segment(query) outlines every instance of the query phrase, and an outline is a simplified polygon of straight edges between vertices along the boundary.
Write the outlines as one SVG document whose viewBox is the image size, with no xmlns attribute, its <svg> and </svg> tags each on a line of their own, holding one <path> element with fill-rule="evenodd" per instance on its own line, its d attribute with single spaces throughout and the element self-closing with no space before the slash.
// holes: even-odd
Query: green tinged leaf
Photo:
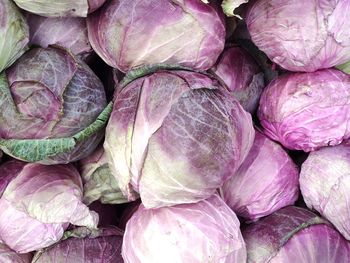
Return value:
<svg viewBox="0 0 350 263">
<path fill-rule="evenodd" d="M 0 148 L 6 153 L 14 158 L 29 162 L 36 162 L 41 161 L 49 157 L 52 157 L 72 150 L 78 142 L 85 140 L 91 136 L 96 133 L 105 126 L 111 113 L 112 109 L 112 103 L 109 103 L 102 113 L 98 117 L 95 121 L 86 128 L 78 133 L 70 137 L 64 138 L 42 139 L 32 139 L 28 140 L 20 139 L 0 139 Z M 2 95 L 1 91 L 4 87 L 1 83 L 2 78 L 0 77 L 0 105 L 3 99 Z M 5 99 L 10 100 L 6 97 Z"/>
<path fill-rule="evenodd" d="M 27 24 L 25 19 L 15 4 L 11 1 L 6 1 L 0 2 L 1 7 L 0 8 L 4 13 L 3 15 L 0 15 L 0 19 L 5 20 L 0 22 L 0 72 L 1 72 L 12 64 L 28 49 L 27 45 L 29 41 L 29 28 Z"/>
<path fill-rule="evenodd" d="M 92 124 L 91 124 L 86 128 L 73 136 L 74 140 L 77 142 L 79 142 L 85 140 L 90 137 L 94 134 L 99 130 L 103 128 L 106 124 L 112 111 L 113 105 L 111 101 Z"/>
<path fill-rule="evenodd" d="M 63 236 L 61 240 L 62 241 L 71 238 L 87 238 L 85 237 L 91 238 L 95 238 L 99 236 L 101 234 L 102 230 L 100 229 L 92 229 L 85 227 L 76 227 L 76 228 L 66 231 Z"/>
<path fill-rule="evenodd" d="M 96 238 L 102 236 L 106 236 L 123 235 L 124 231 L 114 226 L 110 226 L 106 228 L 92 229 L 90 229 L 86 227 L 75 227 L 74 229 L 66 231 L 63 236 L 61 240 L 62 241 L 71 238 L 81 238 L 79 239 L 88 238 Z"/>
<path fill-rule="evenodd" d="M 0 148 L 7 154 L 14 157 L 14 158 L 29 162 L 35 162 L 43 160 L 47 158 L 47 157 L 51 157 L 61 153 L 67 152 L 72 150 L 76 144 L 73 138 L 60 138 L 58 139 L 41 139 L 29 140 L 9 139 L 11 140 L 0 139 Z"/>
<path fill-rule="evenodd" d="M 248 2 L 248 0 L 223 0 L 222 5 L 221 5 L 225 14 L 230 17 L 235 16 L 241 19 L 243 19 L 240 16 L 234 13 L 235 9 L 239 7 L 240 5 Z"/>
<path fill-rule="evenodd" d="M 314 225 L 322 224 L 326 224 L 330 225 L 330 223 L 322 218 L 318 216 L 314 215 L 316 216 L 312 218 L 305 222 L 301 224 L 297 227 L 291 231 L 287 233 L 286 234 L 281 240 L 280 243 L 280 247 L 281 247 L 287 243 L 290 238 L 291 238 L 297 233 L 302 230 Z"/>
<path fill-rule="evenodd" d="M 348 74 L 350 74 L 350 62 L 348 62 L 337 66 L 336 68 Z"/>
<path fill-rule="evenodd" d="M 169 64 L 157 64 L 153 65 L 141 66 L 133 69 L 127 73 L 123 79 L 119 84 L 118 89 L 122 89 L 123 88 L 136 79 L 157 72 L 155 71 L 164 70 L 184 70 L 193 71 L 192 69 L 185 67 L 177 65 Z"/>
<path fill-rule="evenodd" d="M 85 180 L 84 185 L 84 203 L 88 205 L 95 201 L 99 200 L 103 204 L 120 204 L 129 202 L 125 197 L 119 188 L 118 183 L 115 178 L 112 174 L 107 163 L 104 164 L 104 165 L 97 167 L 93 173 L 89 175 L 85 175 L 82 173 L 83 180 Z"/>
</svg>

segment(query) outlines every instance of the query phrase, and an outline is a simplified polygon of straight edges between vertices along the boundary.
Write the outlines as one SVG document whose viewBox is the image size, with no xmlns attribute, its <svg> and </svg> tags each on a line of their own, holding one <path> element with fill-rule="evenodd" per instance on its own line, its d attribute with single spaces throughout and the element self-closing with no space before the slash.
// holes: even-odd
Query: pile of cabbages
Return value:
<svg viewBox="0 0 350 263">
<path fill-rule="evenodd" d="M 268 263 L 350 263 L 350 0 L 250 0 L 0 0 L 0 263 Z"/>
</svg>

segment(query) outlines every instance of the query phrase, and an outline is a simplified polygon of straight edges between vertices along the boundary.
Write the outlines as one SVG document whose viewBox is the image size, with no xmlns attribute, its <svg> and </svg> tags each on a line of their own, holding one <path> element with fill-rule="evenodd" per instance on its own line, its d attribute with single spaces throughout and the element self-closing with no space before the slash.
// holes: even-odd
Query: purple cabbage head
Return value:
<svg viewBox="0 0 350 263">
<path fill-rule="evenodd" d="M 286 0 L 258 0 L 252 2 L 246 16 L 246 22 L 253 41 L 270 59 L 284 68 L 291 71 L 300 71 L 311 72 L 321 69 L 327 68 L 347 62 L 350 58 L 350 31 L 349 33 L 350 22 L 346 14 L 350 7 L 350 1 L 346 0 L 334 1 L 323 1 L 319 0 L 313 1 L 296 0 L 292 1 Z"/>
<path fill-rule="evenodd" d="M 47 164 L 58 163 L 66 163 L 78 160 L 87 156 L 95 149 L 103 135 L 99 131 L 102 125 L 107 120 L 106 116 L 100 117 L 107 103 L 104 88 L 101 82 L 88 66 L 83 62 L 64 49 L 52 48 L 37 48 L 30 50 L 0 76 L 0 120 L 2 124 L 0 128 L 0 146 L 4 152 L 18 159 L 31 162 L 39 162 Z"/>
<path fill-rule="evenodd" d="M 236 214 L 249 220 L 255 220 L 259 218 L 270 214 L 283 207 L 294 204 L 298 197 L 299 193 L 299 173 L 297 167 L 292 160 L 280 145 L 272 141 L 261 133 L 256 131 L 254 143 L 248 155 L 236 173 L 227 181 L 226 181 L 221 189 L 221 193 L 224 200 L 235 212 Z"/>
<path fill-rule="evenodd" d="M 112 0 L 98 11 L 88 17 L 88 31 L 90 41 L 95 51 L 107 64 L 124 72 L 138 66 L 162 63 L 177 64 L 197 69 L 208 69 L 213 66 L 224 47 L 225 37 L 225 24 L 223 18 L 214 4 L 206 4 L 199 0 L 161 0 L 138 1 L 134 0 Z"/>
<path fill-rule="evenodd" d="M 57 18 L 49 18 L 27 13 L 26 16 L 30 31 L 30 40 L 29 44 L 36 45 L 46 48 L 51 45 L 57 45 L 66 48 L 83 60 L 88 59 L 93 54 L 93 50 L 88 39 L 86 23 L 86 19 L 82 18 L 63 17 Z"/>
<path fill-rule="evenodd" d="M 53 0 L 14 0 L 15 3 L 22 9 L 41 16 L 50 17 L 87 17 L 88 14 L 94 11 L 104 4 L 105 0 Z"/>
<path fill-rule="evenodd" d="M 305 202 L 310 209 L 315 209 L 323 216 L 329 220 L 342 234 L 346 239 L 350 240 L 350 168 L 350 145 L 340 145 L 333 147 L 326 147 L 311 153 L 303 164 L 301 169 L 300 178 L 300 188 Z"/>
<path fill-rule="evenodd" d="M 109 166 L 117 180 L 121 190 L 129 200 L 135 200 L 139 193 L 145 207 L 150 208 L 195 202 L 210 197 L 228 179 L 233 175 L 248 153 L 254 138 L 254 131 L 250 114 L 244 111 L 237 100 L 221 86 L 219 82 L 211 76 L 184 70 L 159 70 L 152 74 L 134 79 L 119 92 L 115 99 L 113 111 L 107 127 L 104 146 L 109 162 Z"/>
<path fill-rule="evenodd" d="M 55 243 L 61 239 L 64 231 L 70 224 L 92 228 L 96 228 L 98 221 L 98 215 L 94 212 L 89 211 L 88 207 L 82 203 L 83 193 L 83 189 L 81 179 L 77 170 L 71 165 L 53 165 L 47 166 L 39 164 L 28 164 L 18 161 L 12 161 L 2 165 L 0 168 L 1 179 L 0 184 L 2 195 L 0 199 L 0 239 L 4 242 L 12 249 L 18 253 L 24 253 L 29 252 L 47 247 Z"/>
<path fill-rule="evenodd" d="M 30 253 L 20 254 L 17 253 L 11 249 L 5 244 L 0 243 L 0 262 L 5 263 L 31 263 L 32 261 L 32 256 Z"/>
<path fill-rule="evenodd" d="M 118 204 L 128 202 L 119 188 L 118 183 L 115 178 L 112 174 L 109 168 L 107 159 L 106 155 L 102 146 L 96 149 L 92 154 L 80 161 L 79 165 L 81 174 L 83 180 L 84 188 L 84 203 L 89 204 L 97 200 L 101 200 L 101 203 L 108 204 Z"/>
<path fill-rule="evenodd" d="M 246 251 L 244 242 L 239 227 L 240 223 L 234 213 L 216 194 L 208 199 L 194 204 L 184 204 L 171 207 L 164 207 L 156 209 L 146 209 L 142 204 L 139 208 L 133 215 L 127 224 L 123 240 L 122 251 L 122 255 L 125 263 L 141 263 L 170 262 L 209 262 L 232 263 L 239 263 L 246 262 Z"/>
<path fill-rule="evenodd" d="M 307 152 L 312 151 L 324 146 L 335 145 L 339 144 L 345 139 L 350 138 L 350 116 L 348 113 L 350 110 L 350 76 L 338 70 L 328 69 L 310 73 L 297 73 L 284 75 L 274 80 L 265 88 L 260 100 L 258 115 L 265 132 L 269 137 L 279 142 L 288 149 L 297 150 L 302 150 Z"/>
<path fill-rule="evenodd" d="M 24 17 L 16 6 L 12 1 L 6 0 L 0 0 L 0 65 L 0 72 L 1 72 L 15 62 L 27 49 L 27 45 L 29 41 L 29 29 Z"/>
<path fill-rule="evenodd" d="M 45 250 L 37 253 L 34 257 L 33 262 L 38 263 L 56 263 L 60 262 L 71 263 L 95 263 L 99 262 L 112 263 L 123 263 L 121 252 L 123 234 L 120 230 L 112 228 L 104 229 L 99 235 L 90 237 L 88 236 L 75 237 L 64 240 Z"/>
<path fill-rule="evenodd" d="M 349 242 L 342 237 L 340 233 L 336 231 L 330 223 L 313 213 L 305 209 L 291 206 L 281 209 L 273 214 L 254 223 L 242 230 L 243 237 L 246 243 L 248 256 L 247 263 L 296 263 L 343 262 L 350 262 L 350 249 Z"/>
<path fill-rule="evenodd" d="M 242 49 L 237 47 L 233 47 L 224 51 L 221 55 L 216 65 L 212 68 L 213 72 L 223 80 L 233 94 L 241 104 L 245 110 L 253 114 L 258 106 L 258 105 L 261 94 L 265 85 L 264 82 L 264 74 L 252 57 Z"/>
</svg>

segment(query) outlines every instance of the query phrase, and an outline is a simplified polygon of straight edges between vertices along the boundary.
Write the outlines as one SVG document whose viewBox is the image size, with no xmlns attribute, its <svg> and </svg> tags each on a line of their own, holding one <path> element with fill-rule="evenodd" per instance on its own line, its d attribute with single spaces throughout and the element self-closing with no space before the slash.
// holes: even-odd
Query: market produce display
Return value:
<svg viewBox="0 0 350 263">
<path fill-rule="evenodd" d="M 0 263 L 350 263 L 350 19 L 350 0 L 324 1 L 278 0 L 0 0 Z"/>
</svg>

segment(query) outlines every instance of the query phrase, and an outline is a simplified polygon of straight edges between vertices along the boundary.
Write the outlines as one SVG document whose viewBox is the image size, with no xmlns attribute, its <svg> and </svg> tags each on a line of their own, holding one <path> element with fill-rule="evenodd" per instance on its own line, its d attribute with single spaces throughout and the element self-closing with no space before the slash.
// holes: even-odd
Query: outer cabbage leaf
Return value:
<svg viewBox="0 0 350 263">
<path fill-rule="evenodd" d="M 30 0 L 13 0 L 20 8 L 35 14 L 48 17 L 62 17 L 66 16 L 73 17 L 87 17 L 88 13 L 90 13 L 94 11 L 102 5 L 106 0 L 73 0 L 75 1 L 67 0 L 34 0 L 36 1 Z"/>
<path fill-rule="evenodd" d="M 212 68 L 213 72 L 223 80 L 233 94 L 241 104 L 245 110 L 251 113 L 254 113 L 258 106 L 259 100 L 264 87 L 264 74 L 252 57 L 242 49 L 237 47 L 233 47 L 224 51 L 221 55 L 216 65 Z"/>
<path fill-rule="evenodd" d="M 325 146 L 333 146 L 339 144 L 344 140 L 350 137 L 350 116 L 348 113 L 350 109 L 350 76 L 338 70 L 329 69 L 319 71 L 312 73 L 297 73 L 281 76 L 272 81 L 264 91 L 261 98 L 258 114 L 261 123 L 264 128 L 264 133 L 274 140 L 278 141 L 287 148 L 294 150 L 313 151 Z"/>
<path fill-rule="evenodd" d="M 169 71 L 159 70 L 152 74 L 137 78 L 136 75 L 143 70 L 129 73 L 123 83 L 129 84 L 117 93 L 114 104 L 114 108 L 106 130 L 106 138 L 104 146 L 109 162 L 109 166 L 117 180 L 121 190 L 129 200 L 134 200 L 139 197 L 136 192 L 140 193 L 143 204 L 148 208 L 195 202 L 209 197 L 228 179 L 232 176 L 244 159 L 252 145 L 254 137 L 254 131 L 250 114 L 243 110 L 238 101 L 234 99 L 215 78 L 199 73 L 183 70 L 177 70 Z"/>
<path fill-rule="evenodd" d="M 118 183 L 109 168 L 107 159 L 106 155 L 102 146 L 97 148 L 94 153 L 84 159 L 80 161 L 80 167 L 81 175 L 83 180 L 84 188 L 84 203 L 89 204 L 97 200 L 101 200 L 101 203 L 108 204 L 118 204 L 128 202 L 119 188 Z"/>
<path fill-rule="evenodd" d="M 300 71 L 311 72 L 321 69 L 329 68 L 346 62 L 350 60 L 350 33 L 348 29 L 350 26 L 350 22 L 346 15 L 350 7 L 350 2 L 346 0 L 334 1 L 326 1 L 320 0 L 312 1 L 294 0 L 296 1 L 282 0 L 258 0 L 252 2 L 246 16 L 246 21 L 252 40 L 270 59 L 284 68 L 291 71 Z"/>
<path fill-rule="evenodd" d="M 330 223 L 313 213 L 305 209 L 291 206 L 283 208 L 273 214 L 258 221 L 246 227 L 242 232 L 247 248 L 248 258 L 247 263 L 263 263 L 267 262 L 274 263 L 281 263 L 279 262 L 292 263 L 296 262 L 305 263 L 334 262 L 349 262 L 350 258 L 350 251 L 349 243 L 334 229 Z"/>
<path fill-rule="evenodd" d="M 60 17 L 62 18 L 49 18 L 27 13 L 26 17 L 30 30 L 30 40 L 29 44 L 36 45 L 46 48 L 51 45 L 57 45 L 68 49 L 84 61 L 92 55 L 93 51 L 88 39 L 86 23 L 86 19 L 82 18 Z"/>
<path fill-rule="evenodd" d="M 28 26 L 25 19 L 16 6 L 12 1 L 6 0 L 0 0 L 0 12 L 1 16 L 0 21 L 0 72 L 1 72 L 15 62 L 27 49 L 27 45 L 29 41 L 29 31 Z"/>
<path fill-rule="evenodd" d="M 8 184 L 0 200 L 0 238 L 11 248 L 19 253 L 24 253 L 40 249 L 51 245 L 57 242 L 63 235 L 64 230 L 68 227 L 69 223 L 80 226 L 84 226 L 96 229 L 98 221 L 98 215 L 94 212 L 89 211 L 88 207 L 82 203 L 83 192 L 81 179 L 77 170 L 71 165 L 53 165 L 47 166 L 39 164 L 25 164 L 20 171 L 16 170 L 13 171 L 16 175 L 14 179 Z"/>
<path fill-rule="evenodd" d="M 121 252 L 123 233 L 117 229 L 109 228 L 99 232 L 98 236 L 91 236 L 93 237 L 85 236 L 75 237 L 64 240 L 42 252 L 37 252 L 33 261 L 36 263 L 94 263 L 98 262 L 111 263 L 123 263 Z"/>
<path fill-rule="evenodd" d="M 349 203 L 350 195 L 350 176 L 349 172 L 350 168 L 350 145 L 340 145 L 333 147 L 326 147 L 311 153 L 303 164 L 300 175 L 300 185 L 303 197 L 305 202 L 309 208 L 317 210 L 320 214 L 329 220 L 343 235 L 346 239 L 350 240 L 350 227 L 349 223 L 350 217 L 350 207 Z"/>
<path fill-rule="evenodd" d="M 31 263 L 32 256 L 30 253 L 22 254 L 18 254 L 14 251 L 4 244 L 0 243 L 0 262 L 7 263 L 7 262 L 16 263 Z"/>
<path fill-rule="evenodd" d="M 161 1 L 155 0 L 142 1 L 132 0 L 112 0 L 95 13 L 89 16 L 87 22 L 90 41 L 95 51 L 107 64 L 124 72 L 139 66 L 156 64 L 160 63 L 177 64 L 197 69 L 208 69 L 213 66 L 224 47 L 225 37 L 225 27 L 224 20 L 214 4 L 206 4 L 200 1 L 186 0 L 165 0 Z"/>
<path fill-rule="evenodd" d="M 66 163 L 78 160 L 87 156 L 96 148 L 103 135 L 100 131 L 106 122 L 111 109 L 106 107 L 106 95 L 101 82 L 87 65 L 65 50 L 56 48 L 36 48 L 28 52 L 10 68 L 0 75 L 0 119 L 2 124 L 0 128 L 0 147 L 6 153 L 14 157 L 25 161 L 49 164 L 56 163 Z"/>
<path fill-rule="evenodd" d="M 0 216 L 0 238 L 12 249 L 18 253 L 26 253 L 47 247 L 59 241 L 63 235 L 65 230 L 69 224 L 53 223 L 51 224 L 47 223 L 43 223 L 29 216 L 25 213 L 17 210 L 5 199 L 0 199 L 0 209 L 2 212 Z"/>
<path fill-rule="evenodd" d="M 129 263 L 194 262 L 236 263 L 246 262 L 246 251 L 244 242 L 239 227 L 239 222 L 233 211 L 224 203 L 220 197 L 215 195 L 207 199 L 194 204 L 184 204 L 171 207 L 164 207 L 156 209 L 146 209 L 142 204 L 128 222 L 125 231 L 122 248 L 122 255 L 125 263 Z"/>
<path fill-rule="evenodd" d="M 299 191 L 299 173 L 297 167 L 292 160 L 280 145 L 270 140 L 260 132 L 256 131 L 254 143 L 247 157 L 236 173 L 225 183 L 221 189 L 221 193 L 224 200 L 235 212 L 238 215 L 250 220 L 255 220 L 261 217 L 266 216 L 285 206 L 292 205 L 298 199 Z"/>
<path fill-rule="evenodd" d="M 21 171 L 25 165 L 25 163 L 20 161 L 15 160 L 11 160 L 11 161 L 6 162 L 0 166 L 0 198 L 8 185 Z"/>
</svg>

